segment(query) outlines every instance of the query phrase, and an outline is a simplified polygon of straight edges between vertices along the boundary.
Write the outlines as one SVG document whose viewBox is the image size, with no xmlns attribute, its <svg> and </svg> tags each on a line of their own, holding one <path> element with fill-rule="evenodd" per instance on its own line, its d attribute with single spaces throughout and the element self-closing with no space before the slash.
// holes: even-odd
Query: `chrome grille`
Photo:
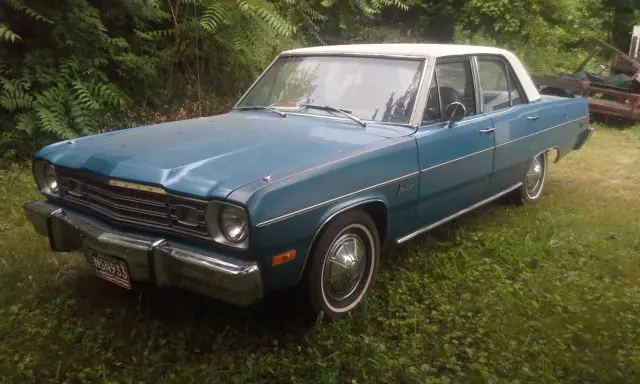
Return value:
<svg viewBox="0 0 640 384">
<path fill-rule="evenodd" d="M 87 173 L 58 168 L 56 170 L 62 199 L 72 204 L 84 207 L 112 222 L 134 224 L 152 228 L 169 229 L 176 232 L 205 238 L 209 238 L 208 230 L 205 219 L 207 206 L 207 202 L 172 195 L 131 189 L 109 184 L 106 178 Z M 178 218 L 176 214 L 176 206 L 183 210 L 186 206 L 194 211 L 198 221 L 187 222 Z"/>
</svg>

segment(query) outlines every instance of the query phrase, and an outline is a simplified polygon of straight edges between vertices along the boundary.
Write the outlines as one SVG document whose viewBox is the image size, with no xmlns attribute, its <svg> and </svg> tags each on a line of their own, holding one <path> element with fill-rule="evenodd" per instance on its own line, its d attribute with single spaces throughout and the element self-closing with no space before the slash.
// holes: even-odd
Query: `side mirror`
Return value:
<svg viewBox="0 0 640 384">
<path fill-rule="evenodd" d="M 466 115 L 466 108 L 462 103 L 458 102 L 454 102 L 450 104 L 445 108 L 445 115 L 448 120 L 448 127 L 452 127 L 455 123 L 463 119 Z"/>
</svg>

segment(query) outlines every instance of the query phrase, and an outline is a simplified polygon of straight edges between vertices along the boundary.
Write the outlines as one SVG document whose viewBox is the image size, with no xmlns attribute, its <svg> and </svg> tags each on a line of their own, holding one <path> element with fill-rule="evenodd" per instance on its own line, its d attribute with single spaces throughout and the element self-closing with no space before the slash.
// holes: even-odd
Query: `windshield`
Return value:
<svg viewBox="0 0 640 384">
<path fill-rule="evenodd" d="M 422 73 L 424 60 L 420 59 L 403 59 L 371 57 L 329 56 L 292 56 L 279 58 L 268 70 L 237 107 L 270 106 L 283 110 L 299 110 L 304 113 L 342 117 L 335 113 L 327 110 L 304 108 L 303 104 L 321 105 L 340 109 L 361 119 L 389 123 L 409 123 Z"/>
</svg>

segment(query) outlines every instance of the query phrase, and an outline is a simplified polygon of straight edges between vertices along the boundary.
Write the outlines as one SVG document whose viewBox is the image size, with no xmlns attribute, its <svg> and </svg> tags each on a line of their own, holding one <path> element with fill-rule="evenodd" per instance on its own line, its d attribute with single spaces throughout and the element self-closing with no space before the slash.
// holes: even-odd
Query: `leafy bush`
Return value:
<svg viewBox="0 0 640 384">
<path fill-rule="evenodd" d="M 289 38 L 293 33 L 294 27 L 279 16 L 268 1 L 217 2 L 213 1 L 128 1 L 116 2 L 108 8 L 106 3 L 72 0 L 58 1 L 54 8 L 49 1 L 30 2 L 28 8 L 24 0 L 2 0 L 0 14 L 9 23 L 0 25 L 0 147 L 3 157 L 23 157 L 48 142 L 94 133 L 105 128 L 105 124 L 112 128 L 119 127 L 108 117 L 121 116 L 132 109 L 157 109 L 166 104 L 179 105 L 186 99 L 200 97 L 215 90 L 218 96 L 235 95 L 275 53 L 280 38 Z"/>
<path fill-rule="evenodd" d="M 76 136 L 171 118 L 223 111 L 247 87 L 278 51 L 300 45 L 358 42 L 459 42 L 497 45 L 516 51 L 531 71 L 541 73 L 573 72 L 593 46 L 592 37 L 604 38 L 608 35 L 625 50 L 633 17 L 628 0 L 516 0 L 512 1 L 460 0 L 232 0 L 0 0 L 0 158 L 24 158 L 46 143 Z"/>
<path fill-rule="evenodd" d="M 281 48 L 297 45 L 307 37 L 321 41 L 319 31 L 327 25 L 363 19 L 371 20 L 386 7 L 406 8 L 400 0 L 299 1 L 237 0 L 121 0 L 115 1 L 85 0 L 0 0 L 0 158 L 25 158 L 45 143 L 91 133 L 149 122 L 150 117 L 160 121 L 175 115 L 170 111 L 182 109 L 181 117 L 191 117 L 197 111 L 182 106 L 196 106 L 198 113 L 219 112 L 243 91 Z"/>
</svg>

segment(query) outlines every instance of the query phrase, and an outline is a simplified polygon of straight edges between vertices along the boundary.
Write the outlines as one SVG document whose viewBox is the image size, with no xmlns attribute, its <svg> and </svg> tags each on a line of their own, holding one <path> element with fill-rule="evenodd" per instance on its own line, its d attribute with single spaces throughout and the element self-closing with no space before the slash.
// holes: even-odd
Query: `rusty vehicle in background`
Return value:
<svg viewBox="0 0 640 384">
<path fill-rule="evenodd" d="M 633 120 L 640 120 L 640 26 L 635 26 L 633 32 L 632 41 L 628 55 L 611 45 L 601 40 L 596 40 L 596 47 L 585 59 L 573 74 L 562 74 L 558 76 L 532 74 L 532 79 L 541 94 L 554 95 L 569 97 L 576 96 L 587 97 L 589 102 L 590 114 L 595 115 Z M 589 72 L 584 69 L 589 62 L 604 51 L 613 52 L 609 67 L 609 75 L 600 74 L 607 68 L 602 65 L 602 71 L 598 73 Z"/>
</svg>

